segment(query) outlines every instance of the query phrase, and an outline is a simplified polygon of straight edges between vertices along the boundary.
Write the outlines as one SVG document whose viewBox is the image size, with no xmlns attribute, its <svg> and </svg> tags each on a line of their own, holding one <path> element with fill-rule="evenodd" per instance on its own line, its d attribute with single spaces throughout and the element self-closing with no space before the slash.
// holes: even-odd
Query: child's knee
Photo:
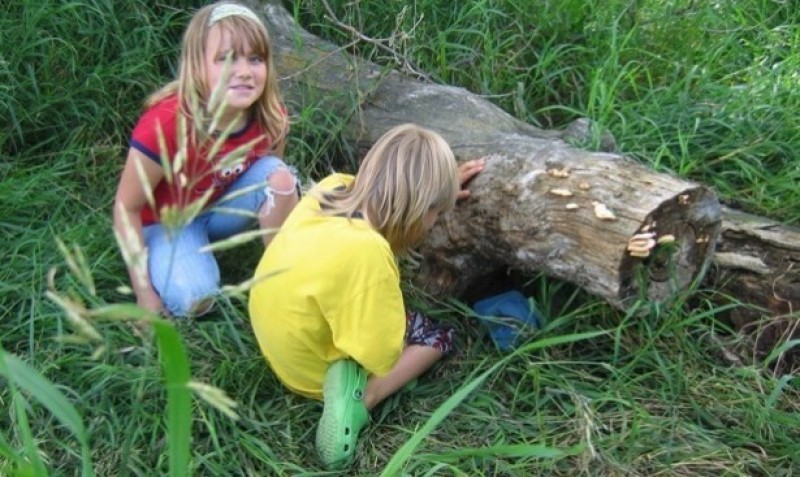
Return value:
<svg viewBox="0 0 800 477">
<path fill-rule="evenodd" d="M 296 194 L 297 188 L 297 178 L 287 167 L 278 167 L 267 179 L 267 187 L 274 193 L 280 195 L 292 195 Z"/>
<path fill-rule="evenodd" d="M 267 185 L 264 190 L 264 201 L 259 209 L 259 217 L 264 218 L 273 215 L 272 213 L 276 208 L 280 211 L 278 215 L 286 215 L 291 210 L 298 200 L 299 196 L 297 185 L 297 179 L 293 172 L 286 167 L 280 167 L 271 173 L 267 179 Z"/>
<path fill-rule="evenodd" d="M 160 280 L 154 285 L 161 298 L 165 308 L 173 317 L 183 317 L 198 316 L 209 311 L 213 303 L 213 297 L 220 292 L 220 283 L 218 271 L 214 270 L 206 270 L 195 268 L 190 270 L 177 267 L 166 281 Z"/>
<path fill-rule="evenodd" d="M 217 294 L 220 288 L 220 272 L 213 254 L 207 251 L 201 251 L 204 246 L 208 245 L 208 236 L 203 224 L 196 220 L 183 228 L 173 237 L 169 237 L 162 226 L 149 226 L 145 232 L 146 243 L 149 251 L 148 262 L 150 282 L 160 297 L 164 307 L 173 317 L 184 317 L 194 315 L 209 308 L 207 299 Z"/>
</svg>

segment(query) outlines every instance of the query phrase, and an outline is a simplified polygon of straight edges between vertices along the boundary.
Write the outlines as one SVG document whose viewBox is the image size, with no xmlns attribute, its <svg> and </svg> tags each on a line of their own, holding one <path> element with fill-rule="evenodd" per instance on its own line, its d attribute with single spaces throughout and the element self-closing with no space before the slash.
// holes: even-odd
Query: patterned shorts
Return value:
<svg viewBox="0 0 800 477">
<path fill-rule="evenodd" d="M 446 355 L 452 350 L 454 333 L 453 328 L 435 323 L 427 317 L 417 312 L 411 311 L 407 313 L 407 321 L 405 339 L 405 346 L 418 345 L 432 347 L 440 351 Z"/>
</svg>

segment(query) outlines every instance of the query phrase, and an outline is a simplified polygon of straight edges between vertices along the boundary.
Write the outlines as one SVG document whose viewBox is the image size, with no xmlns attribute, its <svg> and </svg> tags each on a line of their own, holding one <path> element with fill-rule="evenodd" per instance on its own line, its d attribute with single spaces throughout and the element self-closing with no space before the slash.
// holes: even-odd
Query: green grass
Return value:
<svg viewBox="0 0 800 477">
<path fill-rule="evenodd" d="M 141 340 L 121 316 L 137 315 L 126 308 L 105 307 L 132 301 L 117 289 L 128 279 L 111 232 L 110 207 L 130 131 L 145 96 L 172 75 L 187 9 L 200 2 L 89 1 L 66 2 L 22 0 L 0 5 L 0 279 L 0 475 L 181 475 L 186 467 L 195 475 L 324 475 L 313 453 L 313 431 L 322 406 L 285 391 L 265 365 L 251 332 L 242 297 L 231 297 L 206 322 L 158 324 L 155 340 Z M 354 475 L 794 475 L 800 465 L 800 385 L 794 375 L 776 373 L 771 365 L 798 342 L 788 341 L 763 362 L 752 362 L 747 342 L 715 318 L 723 309 L 711 290 L 693 296 L 692 307 L 648 308 L 641 314 L 624 315 L 567 284 L 536 275 L 519 282 L 544 313 L 548 323 L 514 356 L 496 351 L 462 302 L 430 300 L 411 291 L 411 299 L 433 316 L 457 327 L 459 350 L 401 397 L 397 409 L 385 415 L 379 409 L 361 441 Z M 395 38 L 393 48 L 437 81 L 462 86 L 486 96 L 517 117 L 550 129 L 585 115 L 613 133 L 621 151 L 659 169 L 714 185 L 724 197 L 755 212 L 797 224 L 800 133 L 795 124 L 800 98 L 797 14 L 789 2 L 742 0 L 720 8 L 713 2 L 578 1 L 546 2 L 527 0 L 458 2 L 393 0 L 384 2 L 330 2 L 338 17 L 374 38 Z M 352 150 L 338 138 L 344 125 L 335 112 L 316 110 L 314 99 L 302 108 L 292 106 L 294 124 L 287 152 L 306 177 L 318 178 L 337 164 L 354 164 Z M 248 278 L 261 250 L 252 243 L 219 253 L 227 284 Z M 298 2 L 297 18 L 312 31 L 344 45 L 350 38 L 325 19 L 321 2 Z M 390 64 L 387 53 L 362 41 L 354 50 L 373 61 Z M 231 408 L 224 397 L 187 382 L 216 386 L 237 403 Z M 73 317 L 47 295 L 48 290 L 77 312 Z"/>
<path fill-rule="evenodd" d="M 793 151 L 800 138 L 800 129 L 793 127 L 800 102 L 797 73 L 800 63 L 800 37 L 795 26 L 800 20 L 800 13 L 787 2 L 744 0 L 725 3 L 678 0 L 659 2 L 618 0 L 603 2 L 572 0 L 557 2 L 522 0 L 450 3 L 436 0 L 420 0 L 405 8 L 406 1 L 388 1 L 366 7 L 362 2 L 330 1 L 339 20 L 357 27 L 371 38 L 391 40 L 398 55 L 424 67 L 437 81 L 462 86 L 475 93 L 489 96 L 507 111 L 527 121 L 547 127 L 559 127 L 578 117 L 587 116 L 615 135 L 620 150 L 647 163 L 717 187 L 721 194 L 754 212 L 766 214 L 789 223 L 798 224 L 797 165 Z M 320 2 L 306 2 L 301 21 L 316 33 L 343 43 L 350 37 L 319 18 L 325 13 Z M 364 42 L 355 48 L 360 55 L 381 62 L 393 60 L 384 51 Z"/>
</svg>

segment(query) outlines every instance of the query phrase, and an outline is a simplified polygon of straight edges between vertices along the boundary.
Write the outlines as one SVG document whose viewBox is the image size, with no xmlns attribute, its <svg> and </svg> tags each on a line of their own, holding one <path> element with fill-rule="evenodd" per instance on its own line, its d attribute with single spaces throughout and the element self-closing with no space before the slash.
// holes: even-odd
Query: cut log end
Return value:
<svg viewBox="0 0 800 477">
<path fill-rule="evenodd" d="M 639 298 L 645 298 L 652 301 L 664 301 L 702 278 L 713 256 L 713 252 L 720 234 L 721 210 L 716 195 L 706 187 L 698 187 L 682 192 L 664 202 L 646 217 L 638 229 L 630 238 L 625 254 L 620 263 L 619 276 L 620 280 L 619 295 L 620 304 L 626 307 L 630 302 Z"/>
</svg>

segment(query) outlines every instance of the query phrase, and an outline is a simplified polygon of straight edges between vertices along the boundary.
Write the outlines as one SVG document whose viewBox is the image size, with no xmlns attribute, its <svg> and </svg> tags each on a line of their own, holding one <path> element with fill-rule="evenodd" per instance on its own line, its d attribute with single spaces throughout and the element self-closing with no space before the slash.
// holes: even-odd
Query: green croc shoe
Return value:
<svg viewBox="0 0 800 477">
<path fill-rule="evenodd" d="M 328 469 L 341 470 L 350 465 L 354 458 L 359 433 L 369 420 L 369 414 L 363 402 L 363 397 L 367 379 L 366 374 L 357 363 L 351 360 L 340 360 L 331 364 L 326 374 L 323 387 L 324 409 L 317 428 L 316 437 L 316 447 L 321 460 Z"/>
</svg>

